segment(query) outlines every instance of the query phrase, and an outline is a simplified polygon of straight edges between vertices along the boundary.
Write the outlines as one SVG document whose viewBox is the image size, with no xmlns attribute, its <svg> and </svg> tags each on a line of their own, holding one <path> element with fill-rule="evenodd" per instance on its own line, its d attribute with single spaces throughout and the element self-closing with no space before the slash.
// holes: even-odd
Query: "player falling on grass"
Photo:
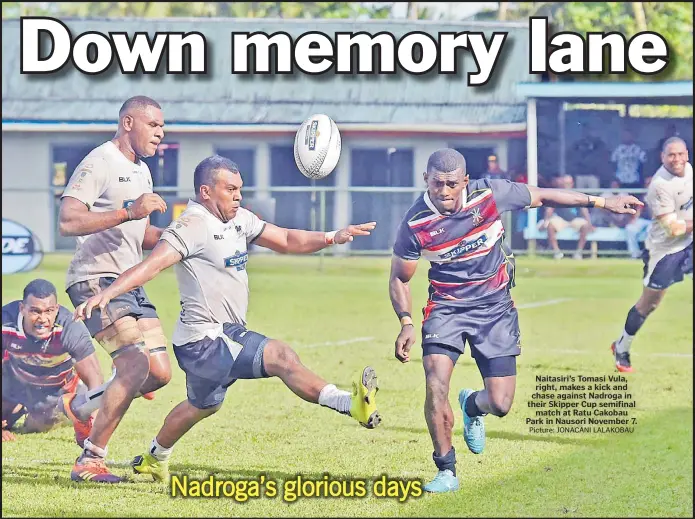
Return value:
<svg viewBox="0 0 695 519">
<path fill-rule="evenodd" d="M 75 306 L 106 289 L 119 275 L 142 260 L 142 250 L 154 248 L 163 230 L 150 225 L 149 215 L 154 211 L 164 212 L 167 206 L 160 196 L 152 192 L 152 178 L 148 167 L 141 159 L 153 156 L 164 135 L 164 121 L 160 105 L 148 97 L 138 96 L 126 100 L 119 111 L 118 129 L 114 138 L 91 151 L 76 168 L 62 196 L 60 212 L 60 232 L 66 236 L 77 236 L 77 248 L 67 273 L 66 291 Z M 142 288 L 136 288 L 114 299 L 105 307 L 86 320 L 86 325 L 92 335 L 112 357 L 116 375 L 107 386 L 87 395 L 86 410 L 100 409 L 89 437 L 72 470 L 71 478 L 76 481 L 116 482 L 121 480 L 110 473 L 104 461 L 109 440 L 135 397 L 141 395 L 146 396 L 167 384 L 172 374 L 164 336 L 155 308 Z M 66 399 L 64 405 L 68 411 L 85 412 Z"/>
<path fill-rule="evenodd" d="M 251 242 L 281 253 L 305 254 L 316 252 L 332 244 L 345 244 L 356 236 L 369 235 L 376 223 L 351 225 L 344 229 L 327 233 L 281 228 L 263 221 L 251 212 L 240 207 L 242 179 L 236 164 L 220 155 L 205 158 L 196 168 L 194 174 L 195 200 L 191 200 L 182 215 L 167 228 L 150 256 L 141 263 L 122 274 L 113 284 L 78 307 L 75 312 L 76 318 L 88 318 L 94 309 L 107 307 L 113 299 L 148 282 L 164 269 L 174 265 L 181 295 L 182 309 L 173 336 L 174 351 L 180 367 L 186 374 L 187 398 L 170 412 L 147 452 L 132 462 L 136 473 L 152 474 L 159 482 L 168 478 L 168 461 L 175 443 L 195 424 L 220 409 L 228 388 L 235 380 L 278 377 L 297 395 L 308 402 L 316 403 L 352 417 L 367 428 L 375 428 L 380 421 L 375 402 L 377 382 L 374 370 L 369 367 L 363 369 L 353 384 L 352 394 L 326 382 L 303 365 L 295 352 L 286 344 L 247 329 L 246 323 L 249 289 L 246 265 L 248 258 L 247 247 Z"/>
<path fill-rule="evenodd" d="M 23 433 L 48 431 L 62 419 L 62 408 L 58 405 L 64 395 L 74 396 L 80 387 L 93 390 L 103 384 L 103 377 L 90 335 L 83 323 L 73 321 L 71 311 L 58 304 L 56 290 L 53 284 L 43 279 L 35 279 L 25 286 L 22 300 L 13 301 L 2 307 L 2 441 L 12 441 L 16 439 L 10 430 L 21 416 L 27 415 L 22 429 Z M 90 433 L 93 416 L 86 414 L 73 421 L 77 443 L 81 446 Z M 85 400 L 84 393 L 79 391 L 76 398 L 77 403 Z"/>
<path fill-rule="evenodd" d="M 661 155 L 662 165 L 653 177 L 647 192 L 646 201 L 655 220 L 650 227 L 643 254 L 644 265 L 643 292 L 636 304 L 629 310 L 622 335 L 611 346 L 617 370 L 621 372 L 634 372 L 630 359 L 630 347 L 634 337 L 649 315 L 658 307 L 664 296 L 668 287 L 683 280 L 685 274 L 693 274 L 693 169 L 689 161 L 688 152 L 685 142 L 677 137 L 671 137 L 664 142 Z"/>
<path fill-rule="evenodd" d="M 430 155 L 424 177 L 427 188 L 406 214 L 399 228 L 393 252 L 389 287 L 392 304 L 401 322 L 401 329 L 395 344 L 395 355 L 402 362 L 409 362 L 409 350 L 415 342 L 415 329 L 411 314 L 412 301 L 409 285 L 421 256 L 429 261 L 429 298 L 423 310 L 422 338 L 423 362 L 426 380 L 425 417 L 434 447 L 433 460 L 438 469 L 436 477 L 423 488 L 432 493 L 458 490 L 455 452 L 452 442 L 453 414 L 447 397 L 453 368 L 467 341 L 483 379 L 484 389 L 477 391 L 465 389 L 458 394 L 464 422 L 463 434 L 468 447 L 473 453 L 480 454 L 485 446 L 484 415 L 489 413 L 503 418 L 509 411 L 514 397 L 516 381 L 516 357 L 521 353 L 518 314 L 510 295 L 514 282 L 514 259 L 503 243 L 504 229 L 500 217 L 503 212 L 534 207 L 602 207 L 612 212 L 633 214 L 642 203 L 632 196 L 596 197 L 569 190 L 544 189 L 499 179 L 484 179 L 469 181 L 464 157 L 454 149 L 442 149 Z"/>
</svg>

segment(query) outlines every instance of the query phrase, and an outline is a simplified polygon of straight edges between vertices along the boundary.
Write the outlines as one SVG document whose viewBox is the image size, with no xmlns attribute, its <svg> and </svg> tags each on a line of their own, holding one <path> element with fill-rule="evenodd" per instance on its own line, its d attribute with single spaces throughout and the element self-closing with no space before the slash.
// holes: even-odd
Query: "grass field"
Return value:
<svg viewBox="0 0 695 519">
<path fill-rule="evenodd" d="M 261 474 L 278 481 L 278 496 L 238 502 L 231 498 L 171 498 L 168 487 L 134 474 L 130 482 L 119 486 L 78 485 L 68 479 L 71 466 L 79 452 L 70 426 L 40 434 L 19 436 L 18 442 L 2 444 L 2 516 L 140 516 L 144 517 L 319 516 L 369 517 L 386 516 L 693 516 L 693 441 L 692 280 L 674 286 L 657 312 L 646 322 L 633 346 L 633 363 L 638 371 L 629 376 L 628 389 L 637 404 L 633 434 L 569 433 L 535 434 L 524 421 L 535 411 L 528 408 L 538 375 L 614 375 L 609 346 L 622 327 L 626 313 L 640 293 L 641 262 L 623 260 L 576 261 L 519 258 L 517 285 L 513 292 L 520 313 L 523 352 L 518 363 L 518 383 L 514 407 L 504 419 L 486 417 L 488 440 L 485 452 L 477 457 L 468 451 L 461 435 L 462 418 L 456 395 L 462 387 L 480 388 L 482 382 L 474 362 L 466 353 L 455 370 L 450 398 L 456 418 L 454 444 L 457 451 L 461 490 L 455 494 L 413 497 L 402 503 L 395 497 L 373 497 L 369 482 L 367 498 L 300 498 L 290 504 L 283 501 L 282 482 L 300 476 L 320 480 L 326 472 L 334 479 L 357 478 L 371 481 L 382 476 L 428 481 L 435 473 L 431 444 L 423 416 L 424 380 L 419 342 L 409 364 L 401 365 L 393 356 L 393 344 L 399 327 L 388 300 L 388 258 L 327 258 L 321 271 L 318 258 L 252 256 L 249 266 L 251 289 L 249 328 L 292 344 L 306 365 L 340 387 L 349 388 L 352 374 L 367 363 L 375 367 L 380 380 L 379 405 L 384 420 L 378 430 L 364 430 L 351 419 L 299 400 L 279 380 L 241 381 L 231 387 L 222 411 L 198 425 L 176 445 L 171 463 L 172 472 L 200 480 L 210 476 L 233 480 L 258 478 Z M 185 379 L 172 354 L 173 380 L 151 401 L 136 399 L 109 444 L 109 461 L 117 474 L 131 474 L 127 462 L 147 447 L 171 407 L 185 398 Z M 47 256 L 40 270 L 27 274 L 3 276 L 2 304 L 19 297 L 24 284 L 35 277 L 47 277 L 58 286 L 60 303 L 73 308 L 62 290 L 68 256 Z M 170 335 L 179 310 L 174 273 L 166 272 L 145 287 Z M 414 308 L 421 308 L 426 297 L 426 264 L 422 264 L 414 282 Z M 111 370 L 106 354 L 98 350 L 106 374 Z"/>
</svg>

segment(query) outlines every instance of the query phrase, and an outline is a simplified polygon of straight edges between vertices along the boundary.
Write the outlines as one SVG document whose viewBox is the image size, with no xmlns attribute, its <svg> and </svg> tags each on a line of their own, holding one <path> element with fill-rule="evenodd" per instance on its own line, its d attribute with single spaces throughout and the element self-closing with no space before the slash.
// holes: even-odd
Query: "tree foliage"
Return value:
<svg viewBox="0 0 695 519">
<path fill-rule="evenodd" d="M 502 14 L 498 9 L 484 11 L 476 15 L 476 19 L 486 20 L 497 19 L 502 15 L 508 21 L 525 21 L 531 16 L 548 16 L 553 32 L 568 31 L 576 32 L 583 35 L 589 32 L 606 32 L 615 31 L 624 34 L 628 40 L 634 35 L 644 29 L 641 22 L 646 24 L 646 29 L 662 35 L 668 43 L 670 56 L 669 66 L 660 74 L 653 76 L 641 76 L 629 69 L 628 75 L 613 75 L 587 76 L 582 79 L 623 81 L 628 80 L 656 81 L 661 80 L 693 80 L 693 15 L 692 4 L 685 2 L 518 2 L 508 4 Z"/>
</svg>

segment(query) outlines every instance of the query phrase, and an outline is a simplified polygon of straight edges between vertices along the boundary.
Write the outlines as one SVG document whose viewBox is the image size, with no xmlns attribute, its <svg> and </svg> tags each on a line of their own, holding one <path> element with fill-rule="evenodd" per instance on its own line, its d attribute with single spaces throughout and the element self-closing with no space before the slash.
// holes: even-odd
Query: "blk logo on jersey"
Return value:
<svg viewBox="0 0 695 519">
<path fill-rule="evenodd" d="M 129 177 L 119 177 L 119 182 L 123 183 L 126 182 L 131 182 L 131 178 Z"/>
<path fill-rule="evenodd" d="M 470 252 L 477 249 L 486 243 L 487 239 L 487 235 L 483 235 L 470 242 L 463 240 L 453 249 L 439 256 L 443 259 L 452 259 L 460 256 Z"/>
<path fill-rule="evenodd" d="M 245 270 L 248 259 L 248 253 L 244 252 L 236 251 L 236 253 L 232 256 L 224 259 L 225 267 L 230 268 L 232 267 L 239 271 Z"/>
</svg>

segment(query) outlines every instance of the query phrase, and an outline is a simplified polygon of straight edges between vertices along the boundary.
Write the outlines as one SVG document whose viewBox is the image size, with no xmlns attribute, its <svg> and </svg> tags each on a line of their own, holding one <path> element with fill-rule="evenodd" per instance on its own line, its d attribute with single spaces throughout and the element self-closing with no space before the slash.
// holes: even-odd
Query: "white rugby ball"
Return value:
<svg viewBox="0 0 695 519">
<path fill-rule="evenodd" d="M 300 172 L 309 179 L 323 179 L 333 171 L 339 160 L 341 152 L 341 137 L 337 126 L 331 118 L 324 114 L 315 114 L 304 121 L 296 133 L 294 145 L 294 155 L 296 164 Z"/>
</svg>

